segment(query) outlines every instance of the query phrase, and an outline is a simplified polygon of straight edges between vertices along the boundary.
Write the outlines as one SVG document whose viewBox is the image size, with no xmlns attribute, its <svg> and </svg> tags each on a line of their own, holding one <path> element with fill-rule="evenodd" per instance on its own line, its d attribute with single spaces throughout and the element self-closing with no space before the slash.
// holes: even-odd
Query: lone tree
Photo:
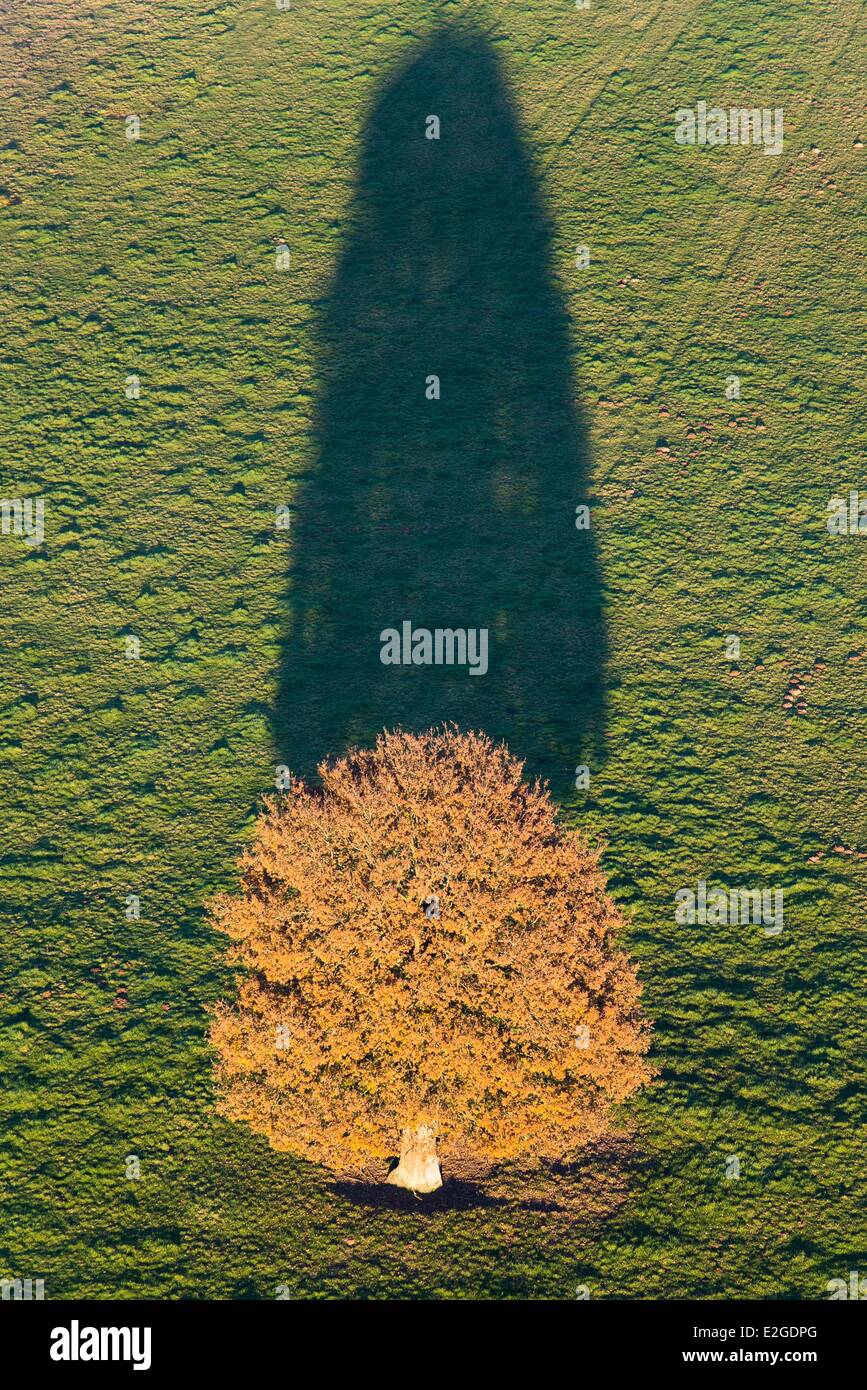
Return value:
<svg viewBox="0 0 867 1390">
<path fill-rule="evenodd" d="M 650 1078 L 648 1025 L 641 1019 L 636 971 L 613 941 L 621 922 L 592 854 L 578 835 L 559 828 L 546 789 L 523 781 L 523 764 L 483 735 L 447 729 L 420 735 L 383 733 L 372 750 L 361 750 L 319 768 L 321 788 L 293 782 L 288 793 L 271 800 L 241 866 L 241 894 L 221 896 L 212 907 L 214 923 L 234 941 L 231 958 L 246 969 L 235 1007 L 218 1005 L 212 1026 L 221 1112 L 267 1136 L 272 1146 L 345 1173 L 400 1154 L 387 1181 L 420 1193 L 441 1187 L 440 1160 L 565 1159 L 612 1129 L 610 1108 Z"/>
</svg>

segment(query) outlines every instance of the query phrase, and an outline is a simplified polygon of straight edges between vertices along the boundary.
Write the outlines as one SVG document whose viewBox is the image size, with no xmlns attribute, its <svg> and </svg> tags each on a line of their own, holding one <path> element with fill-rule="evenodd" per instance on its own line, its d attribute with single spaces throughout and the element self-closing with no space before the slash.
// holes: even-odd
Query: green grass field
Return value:
<svg viewBox="0 0 867 1390">
<path fill-rule="evenodd" d="M 600 1298 L 825 1298 L 827 1281 L 867 1267 L 864 1165 L 867 830 L 867 537 L 828 534 L 827 500 L 866 485 L 864 3 L 594 0 L 586 12 L 563 0 L 498 4 L 274 0 L 26 0 L 0 20 L 3 498 L 46 498 L 45 543 L 0 536 L 2 671 L 2 1120 L 0 1277 L 44 1278 L 46 1298 L 414 1298 Z M 660 1080 L 622 1115 L 625 1140 L 564 1179 L 568 1202 L 542 1202 L 506 1173 L 494 1195 L 373 1201 L 214 1116 L 206 1009 L 233 986 L 203 904 L 234 881 L 234 860 L 281 762 L 301 771 L 390 722 L 446 719 L 486 728 L 549 780 L 566 819 L 599 841 L 641 970 Z M 425 615 L 493 629 L 490 676 L 432 670 L 425 685 L 380 666 L 374 628 Z M 698 103 L 785 109 L 785 148 L 677 145 L 673 112 Z M 697 883 L 783 889 L 786 927 L 677 925 L 673 894 Z M 443 111 L 440 142 L 422 139 L 428 101 Z M 782 708 L 793 676 L 803 681 L 804 713 Z M 442 373 L 442 400 L 424 400 L 426 372 Z M 576 532 L 574 508 L 587 501 L 592 530 Z M 589 791 L 573 786 L 579 762 L 591 767 Z"/>
</svg>

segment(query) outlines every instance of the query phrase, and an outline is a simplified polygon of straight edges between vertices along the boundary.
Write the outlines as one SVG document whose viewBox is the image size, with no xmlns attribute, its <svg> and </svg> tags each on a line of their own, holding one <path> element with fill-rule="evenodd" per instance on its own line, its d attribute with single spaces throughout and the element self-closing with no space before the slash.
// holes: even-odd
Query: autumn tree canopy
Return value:
<svg viewBox="0 0 867 1390">
<path fill-rule="evenodd" d="M 614 942 L 621 922 L 592 853 L 579 836 L 559 827 L 546 789 L 523 780 L 523 764 L 483 735 L 447 729 L 420 735 L 384 733 L 375 746 L 320 767 L 321 787 L 299 783 L 270 801 L 241 864 L 241 893 L 219 897 L 213 907 L 213 922 L 233 940 L 232 959 L 244 969 L 236 1004 L 218 1006 L 212 1027 L 221 1111 L 267 1136 L 273 1147 L 345 1172 L 400 1154 L 401 1162 L 388 1180 L 424 1192 L 440 1185 L 440 1160 L 475 1158 L 493 1162 L 520 1157 L 564 1159 L 611 1129 L 611 1109 L 649 1078 L 647 1025 L 640 1014 L 637 972 Z"/>
</svg>

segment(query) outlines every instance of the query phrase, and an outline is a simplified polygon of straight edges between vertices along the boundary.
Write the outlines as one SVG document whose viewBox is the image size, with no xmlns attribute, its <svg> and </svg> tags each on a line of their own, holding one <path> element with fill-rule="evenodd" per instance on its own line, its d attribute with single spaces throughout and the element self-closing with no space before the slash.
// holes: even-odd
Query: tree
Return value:
<svg viewBox="0 0 867 1390">
<path fill-rule="evenodd" d="M 564 1159 L 612 1130 L 611 1108 L 649 1079 L 649 1029 L 640 1012 L 636 970 L 613 942 L 622 919 L 605 889 L 596 858 L 578 834 L 560 828 L 546 788 L 523 779 L 523 764 L 483 735 L 449 728 L 421 734 L 383 733 L 374 746 L 320 766 L 318 788 L 294 780 L 286 793 L 270 800 L 241 864 L 241 893 L 219 897 L 212 910 L 214 924 L 234 941 L 230 958 L 245 969 L 235 1006 L 218 1005 L 212 1025 L 220 1111 L 267 1136 L 272 1146 L 346 1173 L 401 1153 L 388 1181 L 420 1192 L 441 1186 L 441 1159 Z"/>
</svg>

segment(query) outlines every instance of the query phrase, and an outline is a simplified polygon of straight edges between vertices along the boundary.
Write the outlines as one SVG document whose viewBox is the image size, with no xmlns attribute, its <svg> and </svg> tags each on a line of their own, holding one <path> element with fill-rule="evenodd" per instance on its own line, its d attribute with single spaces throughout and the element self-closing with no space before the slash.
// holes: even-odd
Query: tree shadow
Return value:
<svg viewBox="0 0 867 1390">
<path fill-rule="evenodd" d="M 331 1190 L 355 1206 L 370 1210 L 403 1212 L 422 1217 L 432 1217 L 455 1211 L 491 1209 L 540 1212 L 569 1226 L 591 1227 L 603 1224 L 626 1205 L 633 1180 L 649 1162 L 637 1133 L 620 1133 L 589 1144 L 577 1160 L 570 1162 L 513 1163 L 496 1166 L 475 1159 L 462 1164 L 452 1159 L 444 1165 L 444 1184 L 438 1191 L 422 1196 L 385 1184 L 389 1164 L 372 1165 L 357 1175 L 339 1178 L 329 1184 Z"/>
<path fill-rule="evenodd" d="M 331 1190 L 354 1206 L 370 1211 L 388 1211 L 408 1213 L 415 1217 L 429 1218 L 445 1213 L 498 1207 L 508 1205 L 504 1199 L 491 1196 L 474 1184 L 456 1180 L 445 1183 L 437 1192 L 421 1196 L 383 1183 L 366 1183 L 351 1181 L 339 1181 L 331 1184 Z"/>
<path fill-rule="evenodd" d="M 598 569 L 592 532 L 576 528 L 576 507 L 586 502 L 588 447 L 573 380 L 568 316 L 552 272 L 551 228 L 499 62 L 486 36 L 461 26 L 437 32 L 383 88 L 369 117 L 343 254 L 323 312 L 315 467 L 299 489 L 290 578 L 290 625 L 281 672 L 275 731 L 281 758 L 297 773 L 308 776 L 323 757 L 372 740 L 384 726 L 420 730 L 449 720 L 501 739 L 556 791 L 601 753 L 605 643 Z M 488 671 L 472 675 L 468 665 L 383 665 L 381 633 L 406 622 L 417 628 L 488 629 Z"/>
</svg>

